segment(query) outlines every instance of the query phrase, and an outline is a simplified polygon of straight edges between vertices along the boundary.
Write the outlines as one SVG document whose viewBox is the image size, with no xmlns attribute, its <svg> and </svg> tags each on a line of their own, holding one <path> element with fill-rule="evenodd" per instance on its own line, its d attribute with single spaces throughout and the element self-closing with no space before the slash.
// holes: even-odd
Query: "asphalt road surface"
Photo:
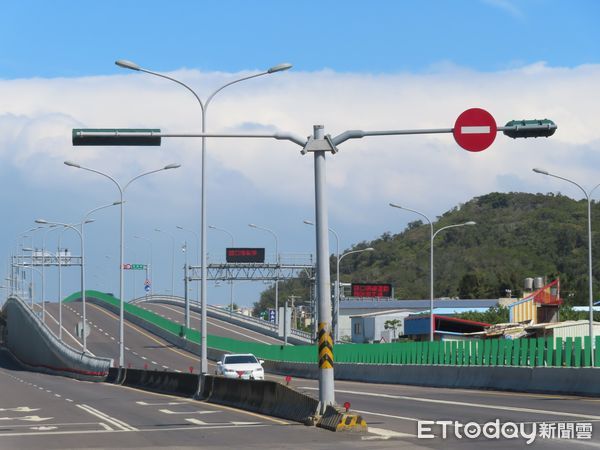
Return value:
<svg viewBox="0 0 600 450">
<path fill-rule="evenodd" d="M 483 444 L 488 448 L 528 448 L 527 441 L 535 430 L 535 448 L 600 448 L 600 435 L 596 429 L 600 424 L 600 399 L 562 395 L 527 394 L 491 391 L 431 388 L 401 385 L 390 385 L 336 381 L 336 401 L 340 404 L 350 402 L 352 411 L 360 413 L 368 422 L 370 434 L 360 436 L 328 432 L 326 444 L 313 439 L 313 433 L 322 436 L 323 429 L 301 428 L 300 435 L 308 441 L 296 441 L 292 434 L 283 431 L 281 443 L 255 441 L 249 435 L 243 447 L 284 448 L 320 448 L 321 443 L 327 448 L 352 448 L 359 445 L 364 448 L 478 448 Z M 134 325 L 125 324 L 126 365 L 159 370 L 189 370 L 190 364 L 197 373 L 198 357 L 176 348 Z M 118 316 L 89 303 L 87 313 L 92 326 L 88 342 L 89 350 L 99 356 L 118 358 Z M 82 348 L 77 339 L 65 331 L 72 332 L 80 318 L 81 303 L 75 302 L 63 309 L 63 339 L 72 346 Z M 491 438 L 484 437 L 482 430 L 478 438 L 465 438 L 462 426 L 470 422 L 488 426 L 487 431 Z M 292 379 L 291 386 L 310 395 L 317 396 L 318 384 L 315 380 Z M 58 304 L 48 304 L 46 322 L 57 333 Z M 123 415 L 112 410 L 103 411 L 127 423 L 128 411 Z M 68 386 L 82 384 L 62 377 L 49 377 Z M 493 426 L 503 427 L 508 438 L 495 437 Z M 119 389 L 114 386 L 85 383 L 94 391 L 97 385 L 105 389 Z M 434 424 L 421 422 L 421 434 L 435 437 L 419 439 L 419 421 L 438 421 Z M 473 436 L 478 431 L 474 424 L 466 430 Z M 524 433 L 512 431 L 511 424 L 523 428 Z M 0 390 L 5 391 L 5 377 L 0 377 Z M 48 377 L 45 375 L 20 372 L 30 377 Z M 281 376 L 267 374 L 267 378 L 283 381 Z M 29 405 L 18 403 L 11 403 L 12 407 Z M 445 426 L 448 438 L 441 438 Z M 0 434 L 0 449 L 5 439 Z M 209 363 L 209 370 L 214 370 L 214 363 Z M 152 394 L 138 393 L 146 398 Z M 450 421 L 448 425 L 443 425 L 440 421 Z M 5 403 L 0 402 L 0 408 L 5 408 Z M 457 439 L 455 431 L 462 437 Z M 268 434 L 274 433 L 270 427 Z M 210 445 L 220 445 L 211 441 Z M 233 444 L 228 447 L 239 448 Z"/>
</svg>

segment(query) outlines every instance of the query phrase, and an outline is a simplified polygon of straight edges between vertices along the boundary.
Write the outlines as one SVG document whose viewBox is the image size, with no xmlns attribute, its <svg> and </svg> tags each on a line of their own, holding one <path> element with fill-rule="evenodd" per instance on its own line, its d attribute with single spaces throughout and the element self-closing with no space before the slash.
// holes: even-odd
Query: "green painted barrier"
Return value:
<svg viewBox="0 0 600 450">
<path fill-rule="evenodd" d="M 564 348 L 564 357 L 565 367 L 571 367 L 573 358 L 573 338 L 571 337 L 567 337 L 565 341 Z"/>
<path fill-rule="evenodd" d="M 565 342 L 560 338 L 518 339 L 514 340 L 494 339 L 461 341 L 407 342 L 398 342 L 375 344 L 335 344 L 334 349 L 334 360 L 341 363 L 454 365 L 467 366 L 522 366 L 575 367 L 595 365 L 600 367 L 600 351 L 593 352 L 590 338 L 586 337 L 582 343 L 582 338 L 567 338 Z M 209 348 L 234 353 L 252 353 L 262 359 L 291 362 L 316 363 L 318 356 L 316 344 L 295 346 L 273 345 L 242 341 L 208 334 L 207 338 Z M 136 305 L 125 303 L 124 308 L 127 313 L 148 321 L 168 332 L 178 335 L 184 334 L 190 341 L 200 343 L 199 330 L 189 329 Z M 93 297 L 117 308 L 121 305 L 118 299 L 110 295 L 96 291 L 86 291 L 87 297 Z M 80 293 L 74 293 L 62 301 L 69 302 L 79 299 Z M 596 336 L 596 346 L 600 350 L 600 336 Z"/>
<path fill-rule="evenodd" d="M 558 367 L 562 367 L 565 360 L 566 360 L 566 355 L 563 359 L 564 348 L 563 350 L 563 341 L 562 337 L 558 337 L 555 341 L 555 366 Z"/>
<path fill-rule="evenodd" d="M 584 336 L 584 352 L 583 365 L 584 367 L 588 367 L 592 365 L 591 357 L 592 353 L 591 342 L 591 336 Z"/>
<path fill-rule="evenodd" d="M 574 342 L 573 357 L 574 355 L 574 367 L 581 367 L 582 344 L 582 341 L 581 337 L 575 337 Z"/>
<path fill-rule="evenodd" d="M 533 366 L 535 365 L 536 351 L 537 347 L 537 343 L 535 339 L 529 339 L 529 356 L 527 361 L 527 365 L 529 366 Z"/>
<path fill-rule="evenodd" d="M 538 338 L 537 341 L 537 349 L 538 349 L 536 358 L 535 359 L 535 364 L 536 366 L 543 367 L 545 363 L 544 357 L 544 353 L 546 349 L 546 340 L 543 338 Z"/>
<path fill-rule="evenodd" d="M 554 350 L 554 341 L 552 337 L 548 337 L 547 339 L 546 337 L 546 363 L 548 367 L 552 367 L 554 364 L 553 358 Z"/>
</svg>

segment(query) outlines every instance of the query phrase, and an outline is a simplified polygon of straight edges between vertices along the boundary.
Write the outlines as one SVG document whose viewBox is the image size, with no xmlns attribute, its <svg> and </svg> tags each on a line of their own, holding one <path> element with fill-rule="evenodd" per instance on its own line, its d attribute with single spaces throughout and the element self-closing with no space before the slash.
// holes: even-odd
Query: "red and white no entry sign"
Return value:
<svg viewBox="0 0 600 450">
<path fill-rule="evenodd" d="M 488 112 L 479 108 L 471 108 L 460 114 L 455 123 L 453 134 L 457 144 L 466 150 L 473 152 L 478 152 L 486 149 L 494 142 L 497 132 L 497 127 L 494 117 Z"/>
</svg>

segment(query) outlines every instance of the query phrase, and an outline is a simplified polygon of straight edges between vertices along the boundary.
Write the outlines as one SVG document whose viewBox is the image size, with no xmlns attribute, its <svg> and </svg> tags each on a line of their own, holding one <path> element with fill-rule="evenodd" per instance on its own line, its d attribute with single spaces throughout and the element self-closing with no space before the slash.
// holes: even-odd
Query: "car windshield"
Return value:
<svg viewBox="0 0 600 450">
<path fill-rule="evenodd" d="M 255 357 L 251 355 L 233 355 L 231 356 L 227 356 L 224 360 L 224 364 L 244 364 L 257 363 L 257 361 Z"/>
</svg>

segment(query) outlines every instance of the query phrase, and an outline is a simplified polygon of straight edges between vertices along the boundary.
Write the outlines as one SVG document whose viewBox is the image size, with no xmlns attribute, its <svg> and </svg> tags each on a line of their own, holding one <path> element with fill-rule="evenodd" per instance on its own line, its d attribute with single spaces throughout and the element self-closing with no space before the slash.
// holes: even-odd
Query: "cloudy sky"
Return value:
<svg viewBox="0 0 600 450">
<path fill-rule="evenodd" d="M 89 210 L 118 200 L 118 189 L 104 177 L 63 165 L 65 159 L 107 173 L 123 184 L 141 173 L 179 162 L 182 168 L 150 175 L 133 183 L 126 191 L 126 263 L 154 263 L 154 292 L 171 290 L 172 251 L 175 247 L 175 292 L 181 294 L 182 243 L 187 239 L 189 261 L 197 261 L 196 237 L 176 226 L 200 233 L 200 139 L 164 139 L 161 147 L 72 147 L 71 128 L 159 128 L 166 132 L 200 132 L 201 109 L 192 95 L 176 83 L 114 66 L 114 60 L 124 58 L 187 83 L 203 98 L 225 83 L 283 62 L 293 63 L 294 69 L 239 83 L 217 94 L 206 115 L 209 131 L 255 133 L 285 131 L 306 137 L 320 123 L 333 136 L 350 129 L 370 130 L 452 128 L 459 113 L 471 107 L 485 108 L 501 126 L 512 119 L 553 119 L 560 128 L 550 139 L 511 140 L 500 133 L 492 147 L 478 154 L 463 151 L 449 134 L 366 138 L 342 143 L 339 154 L 327 156 L 329 223 L 338 233 L 342 250 L 386 232 L 398 233 L 416 216 L 388 207 L 390 201 L 418 210 L 434 218 L 462 202 L 493 191 L 560 192 L 581 199 L 575 187 L 532 173 L 532 167 L 541 167 L 591 188 L 600 182 L 597 172 L 600 144 L 600 55 L 597 48 L 600 5 L 596 1 L 495 0 L 443 2 L 347 1 L 150 1 L 88 2 L 3 1 L 0 12 L 0 194 L 5 218 L 0 225 L 0 252 L 6 265 L 19 246 L 56 249 L 59 231 L 36 231 L 31 238 L 18 238 L 39 219 L 77 224 Z M 272 235 L 246 226 L 253 222 L 277 233 L 281 254 L 314 252 L 314 229 L 301 222 L 314 216 L 313 159 L 292 142 L 257 139 L 215 139 L 208 142 L 207 179 L 207 221 L 234 234 L 237 246 L 265 246 L 268 258 L 275 254 Z M 118 207 L 93 214 L 96 221 L 86 227 L 88 287 L 118 293 Z M 209 260 L 222 262 L 229 239 L 225 233 L 208 230 Z M 247 283 L 236 286 L 236 303 L 250 305 L 265 286 Z M 126 298 L 142 294 L 143 276 L 127 273 Z M 228 288 L 209 286 L 209 303 L 225 303 L 230 295 Z M 77 269 L 66 269 L 66 294 L 78 289 Z M 80 247 L 74 233 L 62 235 L 62 244 L 77 254 Z M 54 269 L 48 274 L 48 298 L 57 296 Z"/>
</svg>

